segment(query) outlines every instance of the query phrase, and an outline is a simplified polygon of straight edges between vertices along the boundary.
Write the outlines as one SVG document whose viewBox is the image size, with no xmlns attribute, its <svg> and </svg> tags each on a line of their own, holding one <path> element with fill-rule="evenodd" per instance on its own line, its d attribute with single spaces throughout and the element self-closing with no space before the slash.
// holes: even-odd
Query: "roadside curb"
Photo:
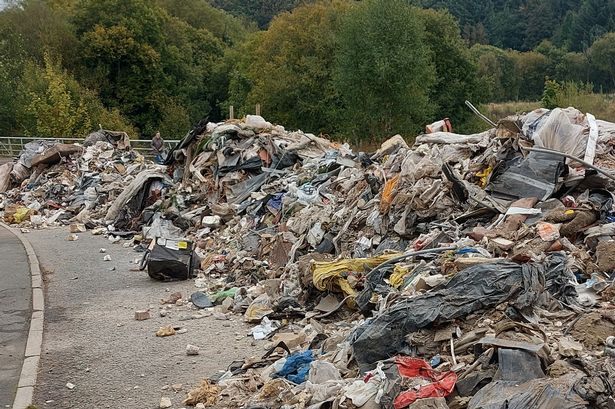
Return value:
<svg viewBox="0 0 615 409">
<path fill-rule="evenodd" d="M 31 277 L 32 301 L 32 313 L 22 368 L 18 384 L 17 392 L 11 409 L 25 409 L 32 404 L 33 396 L 38 373 L 39 364 L 42 348 L 44 317 L 44 297 L 41 272 L 38 259 L 31 244 L 23 234 L 18 230 L 13 228 L 0 221 L 0 226 L 5 228 L 19 239 L 23 246 L 27 254 Z"/>
</svg>

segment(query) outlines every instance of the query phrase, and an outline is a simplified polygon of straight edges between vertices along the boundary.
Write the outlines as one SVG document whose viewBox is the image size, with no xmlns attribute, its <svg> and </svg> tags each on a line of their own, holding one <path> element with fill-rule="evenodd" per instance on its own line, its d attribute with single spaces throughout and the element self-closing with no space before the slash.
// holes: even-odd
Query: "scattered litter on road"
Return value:
<svg viewBox="0 0 615 409">
<path fill-rule="evenodd" d="M 150 319 L 150 314 L 148 310 L 138 310 L 140 311 L 135 311 L 134 319 L 138 321 L 141 321 Z"/>
<path fill-rule="evenodd" d="M 186 347 L 186 353 L 188 356 L 199 355 L 200 348 L 199 347 L 194 345 L 188 344 Z"/>
<path fill-rule="evenodd" d="M 165 337 L 175 335 L 176 333 L 175 328 L 174 330 L 173 326 L 168 325 L 162 327 L 156 332 L 156 336 L 159 337 Z"/>
<path fill-rule="evenodd" d="M 169 397 L 161 397 L 159 406 L 162 409 L 172 408 L 172 403 Z"/>
</svg>

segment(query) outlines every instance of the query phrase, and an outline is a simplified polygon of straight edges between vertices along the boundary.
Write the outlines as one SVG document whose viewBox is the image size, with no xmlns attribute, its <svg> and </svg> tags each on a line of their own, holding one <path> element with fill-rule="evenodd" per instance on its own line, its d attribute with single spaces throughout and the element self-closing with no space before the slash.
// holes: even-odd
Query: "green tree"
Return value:
<svg viewBox="0 0 615 409">
<path fill-rule="evenodd" d="M 414 135 L 431 118 L 437 107 L 428 99 L 431 88 L 435 82 L 435 70 L 431 52 L 425 41 L 425 29 L 418 10 L 401 0 L 365 0 L 347 13 L 340 27 L 339 44 L 335 65 L 334 83 L 341 98 L 343 109 L 342 126 L 355 140 L 387 137 L 396 133 Z"/>
<path fill-rule="evenodd" d="M 171 8 L 172 3 L 164 0 L 149 2 L 142 0 L 82 0 L 75 12 L 74 22 L 78 34 L 81 39 L 82 63 L 80 74 L 88 86 L 97 87 L 106 106 L 118 109 L 132 120 L 139 128 L 142 134 L 151 135 L 159 128 L 166 112 L 187 112 L 191 124 L 208 115 L 214 120 L 219 120 L 219 114 L 215 111 L 221 97 L 217 93 L 219 87 L 212 82 L 212 74 L 224 53 L 226 35 L 222 27 L 215 27 L 218 37 L 206 28 L 207 19 L 185 14 L 186 10 L 179 6 L 176 14 L 192 19 L 190 23 L 168 13 L 164 7 Z M 222 12 L 212 12 L 213 18 L 224 16 Z M 170 107 L 163 106 L 169 101 L 173 101 Z M 226 15 L 228 22 L 235 21 Z"/>
<path fill-rule="evenodd" d="M 62 136 L 85 135 L 93 127 L 83 102 L 69 91 L 66 76 L 57 63 L 52 61 L 48 53 L 44 57 L 44 68 L 41 69 L 33 64 L 29 65 L 23 78 L 24 86 L 24 101 L 28 101 L 24 107 L 23 113 L 26 126 L 25 133 L 29 134 L 47 136 Z"/>
<path fill-rule="evenodd" d="M 285 11 L 290 11 L 303 0 L 212 0 L 212 4 L 235 15 L 244 17 L 257 23 L 260 28 L 266 28 L 274 17 Z"/>
<path fill-rule="evenodd" d="M 62 60 L 69 63 L 74 60 L 77 40 L 64 12 L 52 9 L 44 0 L 28 0 L 8 4 L 0 13 L 0 132 L 5 135 L 19 133 L 20 127 L 17 120 L 19 116 L 16 91 L 20 83 L 28 61 L 34 61 L 38 64 L 44 64 L 43 50 L 48 50 L 55 55 L 60 56 Z"/>
<path fill-rule="evenodd" d="M 8 7 L 0 12 L 0 47 L 8 51 L 11 59 L 20 59 L 23 63 L 27 58 L 42 64 L 44 59 L 44 52 L 48 51 L 55 55 L 60 57 L 65 64 L 71 65 L 77 57 L 77 45 L 78 41 L 68 20 L 68 15 L 64 10 L 51 8 L 45 0 L 26 0 Z"/>
<path fill-rule="evenodd" d="M 159 124 L 158 129 L 163 137 L 167 139 L 182 139 L 190 128 L 191 123 L 189 115 L 184 106 L 172 99 L 167 99 L 161 106 L 161 120 Z"/>
<path fill-rule="evenodd" d="M 338 97 L 332 82 L 332 74 L 335 51 L 335 30 L 343 13 L 349 8 L 348 3 L 339 1 L 329 1 L 297 7 L 292 13 L 281 14 L 273 20 L 268 30 L 255 36 L 241 54 L 235 54 L 237 67 L 242 69 L 233 71 L 232 84 L 234 95 L 241 94 L 241 87 L 249 86 L 249 90 L 241 103 L 245 113 L 252 112 L 255 105 L 260 102 L 263 114 L 269 119 L 293 128 L 299 128 L 312 132 L 333 132 L 335 127 L 335 119 Z"/>
<path fill-rule="evenodd" d="M 580 6 L 570 11 L 560 30 L 559 41 L 572 51 L 583 51 L 589 48 L 595 40 L 599 38 L 608 32 L 615 31 L 615 0 L 582 0 Z"/>
<path fill-rule="evenodd" d="M 44 56 L 44 67 L 39 66 L 33 62 L 27 63 L 16 97 L 18 107 L 17 112 L 19 124 L 24 134 L 39 136 L 84 136 L 100 125 L 108 128 L 121 130 L 132 133 L 133 129 L 117 111 L 108 111 L 102 106 L 95 93 L 82 87 L 69 73 L 62 69 L 59 61 L 53 59 L 47 52 Z"/>
<path fill-rule="evenodd" d="M 214 7 L 207 2 L 202 0 L 155 0 L 157 4 L 165 10 L 170 15 L 177 18 L 182 21 L 197 29 L 204 29 L 212 33 L 214 37 L 221 41 L 230 45 L 235 44 L 243 40 L 248 32 L 255 31 L 257 27 L 246 23 L 220 9 Z"/>
<path fill-rule="evenodd" d="M 526 17 L 523 13 L 523 8 L 519 6 L 520 1 L 510 1 L 498 2 L 502 5 L 495 5 L 494 12 L 488 19 L 487 24 L 491 44 L 506 49 L 525 50 L 527 49 L 524 44 L 525 40 L 524 35 L 527 29 L 527 21 Z"/>
<path fill-rule="evenodd" d="M 524 100 L 535 100 L 541 97 L 544 88 L 545 78 L 548 73 L 550 65 L 548 58 L 542 54 L 532 51 L 530 52 L 518 53 L 515 55 L 516 59 L 516 75 L 523 84 L 519 88 L 518 98 Z"/>
<path fill-rule="evenodd" d="M 553 109 L 557 107 L 557 96 L 560 89 L 560 85 L 556 81 L 547 79 L 545 83 L 544 88 L 542 99 L 542 107 L 549 109 Z"/>
<path fill-rule="evenodd" d="M 515 61 L 517 55 L 512 51 L 505 51 L 496 47 L 476 44 L 470 50 L 476 62 L 478 77 L 486 93 L 486 100 L 493 102 L 499 102 L 518 99 L 520 80 L 517 73 Z"/>
<path fill-rule="evenodd" d="M 448 11 L 422 10 L 419 15 L 426 28 L 425 42 L 431 50 L 436 72 L 436 82 L 430 90 L 430 99 L 436 106 L 435 118 L 442 118 L 449 117 L 457 127 L 461 126 L 474 115 L 464 105 L 465 100 L 470 100 L 477 104 L 483 102 L 486 93 L 481 89 L 477 75 L 477 68 L 466 45 L 461 37 L 459 28 L 455 19 Z"/>
<path fill-rule="evenodd" d="M 98 86 L 101 97 L 107 106 L 117 108 L 128 116 L 144 132 L 151 131 L 155 126 L 157 113 L 155 103 L 152 97 L 162 87 L 164 78 L 159 49 L 163 43 L 163 29 L 160 15 L 142 0 L 127 1 L 117 0 L 83 0 L 78 7 L 74 20 L 78 35 L 81 39 L 82 65 L 80 72 L 81 77 L 85 79 L 88 86 Z"/>
<path fill-rule="evenodd" d="M 591 63 L 599 70 L 605 73 L 609 76 L 611 87 L 615 87 L 615 33 L 608 33 L 594 42 L 588 51 Z"/>
<path fill-rule="evenodd" d="M 561 81 L 587 82 L 589 81 L 592 69 L 588 57 L 585 53 L 568 52 L 563 55 L 560 62 L 556 65 L 556 78 Z"/>
<path fill-rule="evenodd" d="M 242 116 L 253 113 L 252 109 L 248 105 L 248 96 L 252 90 L 253 84 L 251 73 L 251 68 L 254 63 L 253 55 L 255 55 L 259 43 L 260 33 L 255 33 L 247 38 L 246 40 L 234 47 L 227 49 L 224 57 L 216 67 L 214 74 L 218 79 L 217 83 L 224 88 L 218 93 L 223 97 L 223 101 L 219 105 L 222 112 L 228 118 L 229 107 L 233 106 L 237 116 Z"/>
</svg>

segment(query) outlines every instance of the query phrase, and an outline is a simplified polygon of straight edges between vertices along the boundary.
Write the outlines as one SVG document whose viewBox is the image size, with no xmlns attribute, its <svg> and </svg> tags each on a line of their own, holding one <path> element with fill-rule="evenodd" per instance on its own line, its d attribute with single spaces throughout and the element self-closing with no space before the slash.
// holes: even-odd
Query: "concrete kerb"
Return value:
<svg viewBox="0 0 615 409">
<path fill-rule="evenodd" d="M 44 297 L 40 267 L 38 259 L 31 244 L 23 234 L 18 230 L 12 228 L 4 223 L 0 222 L 0 226 L 5 228 L 18 238 L 24 247 L 28 258 L 31 276 L 32 298 L 32 312 L 25 353 L 24 361 L 19 379 L 17 392 L 11 409 L 26 409 L 32 402 L 42 348 L 44 317 Z"/>
</svg>

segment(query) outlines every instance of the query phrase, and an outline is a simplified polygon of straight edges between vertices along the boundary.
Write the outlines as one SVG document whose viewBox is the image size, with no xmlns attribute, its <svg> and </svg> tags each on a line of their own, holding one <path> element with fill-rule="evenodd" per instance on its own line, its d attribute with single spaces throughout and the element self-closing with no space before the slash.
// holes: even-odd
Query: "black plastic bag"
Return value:
<svg viewBox="0 0 615 409">
<path fill-rule="evenodd" d="M 546 294 L 547 285 L 556 283 L 559 276 L 565 275 L 565 258 L 561 253 L 548 257 L 544 264 L 536 263 L 519 265 L 513 262 L 503 261 L 473 266 L 459 272 L 447 283 L 427 293 L 414 297 L 401 299 L 378 316 L 365 322 L 352 333 L 349 340 L 352 345 L 354 355 L 362 371 L 371 369 L 377 361 L 389 358 L 404 350 L 408 347 L 405 340 L 407 335 L 418 330 L 466 316 L 475 311 L 493 307 L 507 300 L 517 310 L 529 314 L 533 306 L 540 304 Z M 565 296 L 571 296 L 570 292 L 565 291 Z"/>
<path fill-rule="evenodd" d="M 183 240 L 157 239 L 155 244 L 151 251 L 144 256 L 146 263 L 148 275 L 153 279 L 161 281 L 167 281 L 186 280 L 193 277 L 193 273 L 195 257 L 193 255 L 193 246 L 192 242 Z M 146 267 L 142 265 L 142 268 Z"/>
</svg>

